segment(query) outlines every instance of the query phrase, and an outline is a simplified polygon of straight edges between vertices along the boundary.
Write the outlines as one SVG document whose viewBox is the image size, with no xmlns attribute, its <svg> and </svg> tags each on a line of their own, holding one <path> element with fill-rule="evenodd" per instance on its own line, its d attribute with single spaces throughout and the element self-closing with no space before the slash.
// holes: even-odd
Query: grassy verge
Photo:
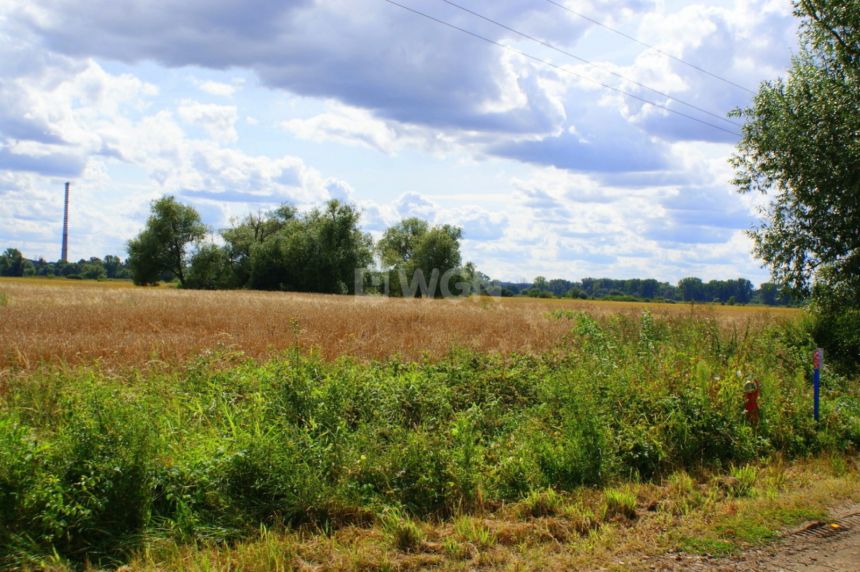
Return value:
<svg viewBox="0 0 860 572">
<path fill-rule="evenodd" d="M 822 423 L 811 421 L 807 362 L 813 344 L 798 324 L 779 322 L 756 329 L 728 329 L 702 318 L 605 317 L 565 313 L 571 331 L 563 349 L 536 357 L 457 352 L 440 361 L 330 362 L 295 351 L 261 364 L 237 354 L 209 353 L 178 371 L 117 376 L 100 369 L 45 369 L 5 379 L 0 390 L 0 563 L 10 566 L 117 564 L 132 561 L 139 567 L 264 569 L 299 568 L 304 560 L 333 568 L 501 565 L 511 560 L 551 562 L 557 552 L 568 559 L 604 557 L 635 540 L 641 523 L 656 522 L 657 532 L 692 514 L 703 517 L 700 534 L 662 539 L 691 550 L 718 551 L 769 537 L 766 529 L 721 517 L 720 508 L 781 496 L 780 472 L 769 485 L 770 459 L 794 459 L 816 454 L 842 456 L 860 445 L 860 406 L 856 386 L 834 375 L 825 376 Z M 742 385 L 752 378 L 762 386 L 762 421 L 753 426 L 744 418 Z M 777 526 L 809 515 L 801 505 L 796 513 L 774 514 Z"/>
<path fill-rule="evenodd" d="M 609 509 L 619 490 L 613 489 L 559 493 L 543 491 L 489 513 L 456 517 L 449 522 L 417 521 L 402 515 L 386 516 L 376 526 L 343 528 L 333 531 L 297 531 L 262 529 L 255 539 L 230 546 L 214 544 L 181 545 L 167 540 L 154 540 L 133 556 L 128 567 L 134 570 L 299 570 L 313 565 L 333 570 L 412 570 L 430 566 L 444 570 L 470 569 L 480 566 L 503 569 L 529 570 L 605 568 L 624 570 L 645 566 L 645 559 L 674 549 L 723 557 L 772 539 L 785 527 L 824 517 L 831 506 L 860 501 L 860 479 L 855 465 L 846 470 L 840 458 L 826 457 L 786 464 L 775 460 L 756 467 L 757 477 L 753 491 L 737 497 L 725 485 L 726 477 L 703 474 L 696 479 L 679 472 L 658 484 L 626 485 L 625 492 L 635 500 L 635 512 L 624 514 Z M 679 478 L 692 483 L 698 500 L 691 506 L 690 492 L 678 487 Z"/>
</svg>

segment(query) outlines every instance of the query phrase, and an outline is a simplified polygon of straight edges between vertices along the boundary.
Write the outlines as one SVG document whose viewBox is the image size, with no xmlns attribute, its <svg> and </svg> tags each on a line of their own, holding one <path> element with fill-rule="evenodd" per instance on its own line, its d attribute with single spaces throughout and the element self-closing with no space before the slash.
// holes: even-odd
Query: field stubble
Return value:
<svg viewBox="0 0 860 572">
<path fill-rule="evenodd" d="M 0 309 L 0 369 L 30 370 L 45 364 L 79 365 L 97 363 L 112 368 L 176 365 L 212 347 L 230 348 L 256 358 L 269 357 L 290 348 L 319 351 L 327 360 L 345 355 L 363 359 L 381 359 L 396 356 L 406 360 L 441 357 L 456 348 L 503 353 L 538 353 L 555 348 L 569 330 L 568 323 L 548 317 L 553 310 L 582 311 L 595 316 L 614 314 L 639 314 L 645 306 L 657 317 L 696 314 L 715 317 L 722 326 L 764 323 L 776 317 L 796 316 L 796 310 L 743 307 L 561 300 L 512 299 L 418 300 L 241 291 L 187 291 L 165 288 L 128 288 L 126 283 L 94 283 L 52 280 L 1 280 L 0 289 L 7 303 Z"/>
</svg>

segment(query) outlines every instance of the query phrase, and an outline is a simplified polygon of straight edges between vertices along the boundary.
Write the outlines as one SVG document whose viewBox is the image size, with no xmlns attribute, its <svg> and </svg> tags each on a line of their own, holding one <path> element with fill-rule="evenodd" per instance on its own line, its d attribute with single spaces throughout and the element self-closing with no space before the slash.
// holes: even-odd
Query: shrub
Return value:
<svg viewBox="0 0 860 572">
<path fill-rule="evenodd" d="M 60 425 L 52 446 L 47 450 L 44 468 L 29 485 L 23 496 L 31 535 L 60 554 L 76 559 L 94 555 L 114 556 L 143 531 L 148 522 L 153 498 L 153 470 L 157 445 L 152 423 L 143 404 L 117 391 L 95 386 L 85 386 L 75 395 L 66 397 L 61 406 Z"/>
<path fill-rule="evenodd" d="M 244 514 L 249 524 L 260 522 L 270 523 L 282 520 L 289 523 L 318 522 L 326 520 L 327 501 L 331 499 L 329 486 L 322 471 L 323 461 L 319 455 L 319 450 L 302 431 L 281 426 L 278 430 L 272 428 L 264 434 L 250 434 L 241 436 L 237 450 L 230 455 L 225 463 L 224 485 L 232 506 Z"/>
<path fill-rule="evenodd" d="M 817 344 L 824 348 L 827 360 L 838 370 L 848 374 L 853 374 L 860 371 L 860 309 L 854 308 L 839 308 L 834 310 L 816 309 L 813 314 L 812 334 Z"/>
</svg>

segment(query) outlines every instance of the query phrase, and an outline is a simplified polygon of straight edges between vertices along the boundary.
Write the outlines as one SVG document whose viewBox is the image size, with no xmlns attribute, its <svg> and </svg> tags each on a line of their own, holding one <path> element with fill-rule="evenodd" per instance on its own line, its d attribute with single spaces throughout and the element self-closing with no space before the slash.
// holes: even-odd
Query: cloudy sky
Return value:
<svg viewBox="0 0 860 572">
<path fill-rule="evenodd" d="M 515 280 L 535 277 L 652 277 L 673 282 L 682 277 L 767 279 L 742 231 L 754 224 L 760 197 L 738 196 L 732 189 L 728 162 L 740 127 L 723 117 L 734 107 L 747 105 L 758 82 L 783 75 L 795 50 L 795 25 L 789 0 L 683 1 L 663 0 L 397 0 L 401 7 L 385 0 L 39 0 L 0 0 L 0 247 L 18 247 L 27 257 L 59 258 L 64 181 L 72 181 L 71 259 L 125 252 L 125 242 L 140 230 L 151 200 L 169 193 L 196 207 L 213 231 L 228 225 L 231 219 L 289 202 L 306 209 L 332 197 L 353 202 L 363 210 L 363 227 L 375 234 L 408 215 L 464 228 L 464 256 L 493 277 Z M 603 23 L 654 47 L 648 48 L 593 23 Z"/>
</svg>

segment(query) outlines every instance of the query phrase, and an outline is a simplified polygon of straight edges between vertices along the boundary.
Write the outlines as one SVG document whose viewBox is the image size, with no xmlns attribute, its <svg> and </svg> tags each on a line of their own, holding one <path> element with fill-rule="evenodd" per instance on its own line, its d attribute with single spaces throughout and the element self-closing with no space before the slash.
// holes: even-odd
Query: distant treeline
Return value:
<svg viewBox="0 0 860 572">
<path fill-rule="evenodd" d="M 776 306 L 795 305 L 801 301 L 773 283 L 765 282 L 756 290 L 750 281 L 744 278 L 705 281 L 696 277 L 683 278 L 675 285 L 653 279 L 637 279 L 585 278 L 579 281 L 560 279 L 549 280 L 539 275 L 532 283 L 497 282 L 503 296 L 560 297 L 587 299 L 631 300 L 648 300 L 672 302 L 710 302 L 726 304 L 762 304 Z"/>
<path fill-rule="evenodd" d="M 103 258 L 94 257 L 73 262 L 49 262 L 42 258 L 30 260 L 24 257 L 21 252 L 13 248 L 8 248 L 0 257 L 0 276 L 13 277 L 35 276 L 46 277 L 63 277 L 73 279 L 90 279 L 94 280 L 111 279 L 131 279 L 131 273 L 126 261 L 115 255 L 108 255 Z"/>
<path fill-rule="evenodd" d="M 538 277 L 532 282 L 510 282 L 493 280 L 476 270 L 472 264 L 467 263 L 453 280 L 479 280 L 482 291 L 491 295 L 615 300 L 646 300 L 670 302 L 709 302 L 727 304 L 761 304 L 773 306 L 797 305 L 802 301 L 770 282 L 763 283 L 757 290 L 747 278 L 704 281 L 696 277 L 683 278 L 677 285 L 652 279 L 638 279 L 584 278 L 578 281 Z M 399 253 L 388 251 L 387 258 L 393 269 L 386 271 L 369 271 L 365 292 L 379 292 L 370 282 L 389 277 L 391 294 L 400 295 L 398 282 L 393 270 L 397 267 L 396 258 L 413 259 L 411 270 L 443 261 L 425 260 L 437 249 L 431 248 L 435 242 L 447 242 L 448 263 L 459 263 L 459 231 L 453 227 L 439 226 L 427 237 L 432 229 L 426 222 L 409 219 L 392 227 L 377 247 L 391 249 L 396 245 L 404 249 L 408 248 L 408 241 L 403 239 L 404 234 L 422 237 L 424 245 L 416 244 Z M 0 257 L 0 276 L 26 276 L 63 277 L 73 279 L 132 279 L 132 269 L 126 260 L 114 255 L 107 255 L 103 258 L 93 257 L 75 262 L 49 262 L 43 259 L 26 259 L 18 249 L 8 248 Z M 191 271 L 186 287 L 223 288 L 287 289 L 276 277 L 257 275 L 251 281 L 250 255 L 237 257 L 241 262 L 237 268 L 230 268 L 224 257 L 226 252 L 211 245 L 203 245 L 191 258 Z M 247 220 L 224 233 L 231 239 L 227 244 L 236 247 L 238 233 L 250 238 L 253 234 Z M 218 261 L 214 266 L 217 275 L 201 276 L 202 267 L 214 268 L 205 262 L 214 258 Z M 176 280 L 170 272 L 164 271 L 150 279 L 167 281 Z M 294 284 L 294 291 L 312 291 L 307 284 Z M 236 281 L 217 283 L 229 277 Z M 262 254 L 270 256 L 265 249 Z M 343 278 L 350 277 L 346 271 Z"/>
</svg>

